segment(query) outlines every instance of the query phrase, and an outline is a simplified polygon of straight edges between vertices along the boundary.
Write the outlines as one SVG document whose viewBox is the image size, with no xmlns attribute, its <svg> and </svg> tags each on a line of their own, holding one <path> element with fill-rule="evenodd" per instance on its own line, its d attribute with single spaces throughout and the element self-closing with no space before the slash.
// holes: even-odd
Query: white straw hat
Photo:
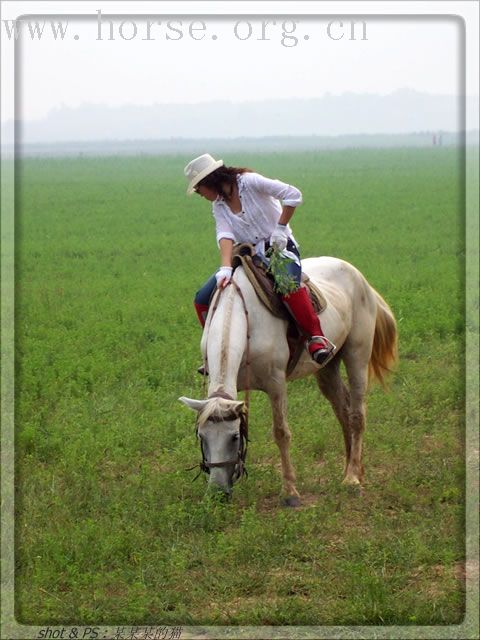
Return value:
<svg viewBox="0 0 480 640">
<path fill-rule="evenodd" d="M 224 164 L 223 160 L 216 161 L 210 154 L 204 154 L 190 161 L 185 168 L 184 173 L 189 183 L 187 190 L 187 195 L 192 195 L 194 191 L 194 187 L 204 178 L 211 173 Z"/>
</svg>

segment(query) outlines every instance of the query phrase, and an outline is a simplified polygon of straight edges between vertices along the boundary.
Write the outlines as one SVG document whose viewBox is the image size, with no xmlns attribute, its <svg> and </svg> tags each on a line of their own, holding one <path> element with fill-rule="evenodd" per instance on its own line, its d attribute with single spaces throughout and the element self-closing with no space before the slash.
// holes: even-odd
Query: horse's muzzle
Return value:
<svg viewBox="0 0 480 640">
<path fill-rule="evenodd" d="M 207 490 L 209 494 L 215 496 L 215 497 L 225 501 L 230 501 L 232 497 L 233 491 L 233 480 L 229 477 L 222 473 L 212 473 L 210 476 Z"/>
</svg>

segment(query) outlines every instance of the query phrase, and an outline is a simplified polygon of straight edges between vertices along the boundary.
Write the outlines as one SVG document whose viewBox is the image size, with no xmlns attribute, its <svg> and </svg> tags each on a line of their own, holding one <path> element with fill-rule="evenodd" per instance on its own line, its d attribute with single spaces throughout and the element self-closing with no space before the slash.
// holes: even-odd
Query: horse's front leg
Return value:
<svg viewBox="0 0 480 640">
<path fill-rule="evenodd" d="M 280 452 L 282 469 L 283 487 L 285 495 L 284 502 L 286 506 L 300 506 L 300 496 L 295 486 L 296 476 L 294 468 L 291 461 L 289 452 L 291 437 L 291 433 L 288 426 L 287 417 L 287 400 L 286 383 L 284 382 L 268 392 L 272 408 L 273 420 L 273 425 L 272 429 L 274 438 Z"/>
</svg>

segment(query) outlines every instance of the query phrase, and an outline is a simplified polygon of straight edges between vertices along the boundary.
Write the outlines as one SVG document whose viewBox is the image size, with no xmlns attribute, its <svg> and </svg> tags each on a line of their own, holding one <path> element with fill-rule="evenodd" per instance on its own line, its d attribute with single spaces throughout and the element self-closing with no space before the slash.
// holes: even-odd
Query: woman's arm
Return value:
<svg viewBox="0 0 480 640">
<path fill-rule="evenodd" d="M 221 238 L 219 241 L 219 245 L 221 257 L 221 267 L 232 267 L 233 240 L 226 238 Z"/>
<path fill-rule="evenodd" d="M 294 209 L 302 203 L 302 194 L 300 190 L 293 186 L 278 180 L 267 178 L 257 173 L 244 173 L 244 177 L 252 187 L 262 193 L 264 193 L 282 201 L 284 208 L 290 207 Z"/>
<path fill-rule="evenodd" d="M 283 205 L 282 213 L 278 221 L 278 224 L 283 225 L 287 225 L 290 220 L 292 217 L 295 211 L 296 207 L 287 205 Z"/>
<path fill-rule="evenodd" d="M 232 275 L 232 266 L 233 240 L 226 238 L 220 238 L 219 243 L 221 259 L 221 266 L 216 273 L 217 286 L 223 288 L 227 286 L 231 279 Z"/>
</svg>

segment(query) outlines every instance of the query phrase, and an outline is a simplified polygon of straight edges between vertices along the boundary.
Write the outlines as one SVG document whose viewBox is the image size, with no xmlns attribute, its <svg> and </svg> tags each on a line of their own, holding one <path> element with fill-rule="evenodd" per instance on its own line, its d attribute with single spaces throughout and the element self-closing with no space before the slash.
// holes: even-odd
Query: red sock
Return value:
<svg viewBox="0 0 480 640">
<path fill-rule="evenodd" d="M 301 330 L 305 334 L 310 338 L 314 337 L 323 337 L 323 332 L 318 317 L 313 308 L 312 303 L 307 291 L 304 287 L 302 287 L 287 295 L 282 297 L 282 299 Z M 308 348 L 310 353 L 314 352 L 327 346 L 318 342 L 314 342 L 309 344 Z"/>
<path fill-rule="evenodd" d="M 194 306 L 197 314 L 197 316 L 202 327 L 202 329 L 205 325 L 206 319 L 208 313 L 208 309 L 209 309 L 208 305 L 203 304 L 199 304 L 194 302 Z"/>
<path fill-rule="evenodd" d="M 322 349 L 326 347 L 326 344 L 321 342 L 311 342 L 308 346 L 309 353 L 311 354 L 316 352 L 317 350 Z"/>
</svg>

